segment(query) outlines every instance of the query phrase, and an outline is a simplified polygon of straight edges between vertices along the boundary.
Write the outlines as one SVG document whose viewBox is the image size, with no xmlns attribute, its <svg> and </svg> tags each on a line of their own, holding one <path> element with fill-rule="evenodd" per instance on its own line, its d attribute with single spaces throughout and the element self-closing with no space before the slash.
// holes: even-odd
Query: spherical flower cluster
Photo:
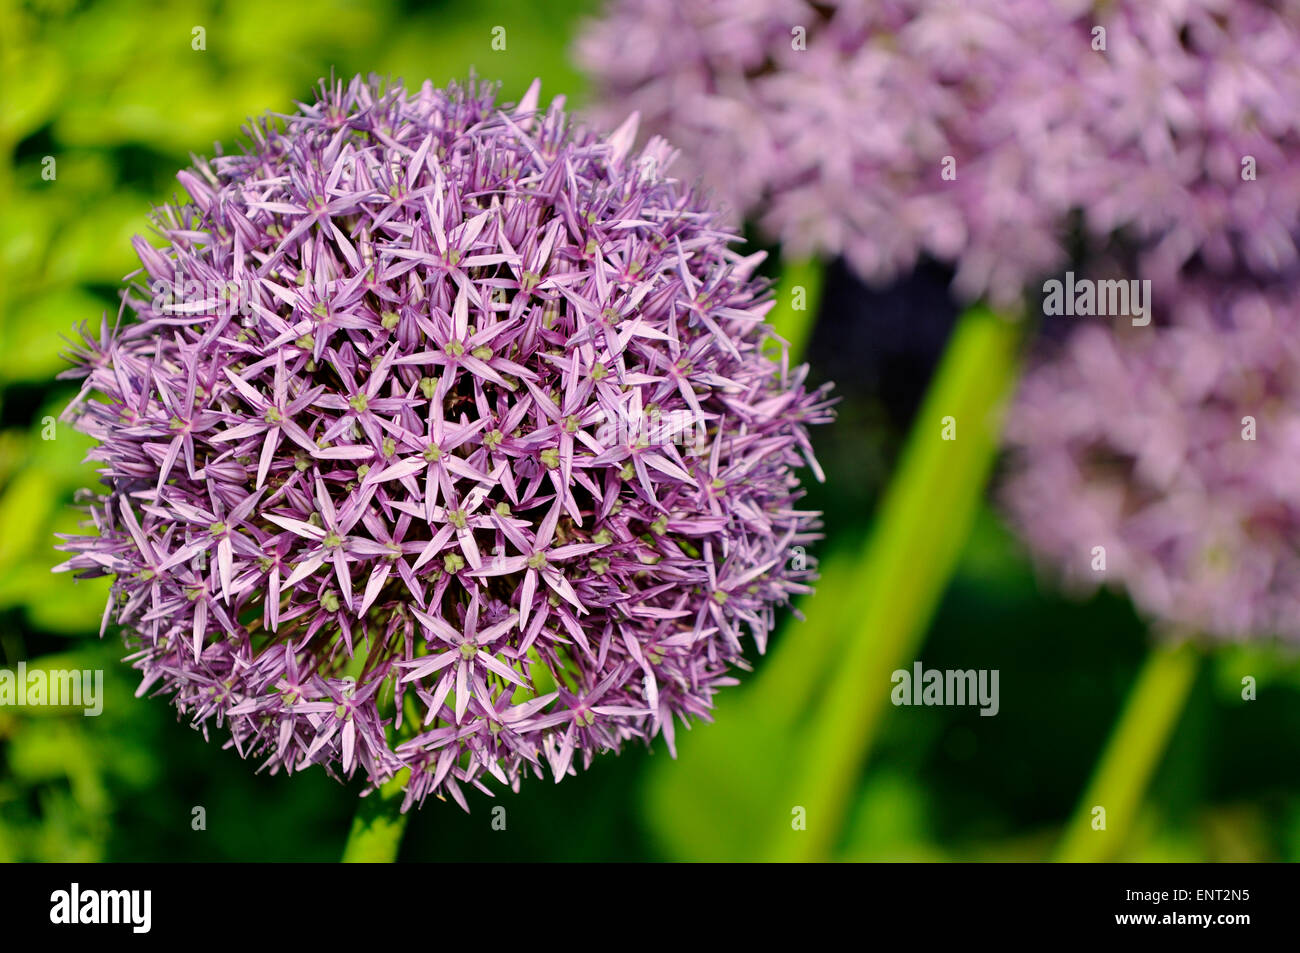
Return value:
<svg viewBox="0 0 1300 953">
<path fill-rule="evenodd" d="M 798 0 L 610 0 L 606 16 L 587 28 L 578 53 L 598 83 L 600 115 L 619 115 L 634 107 L 696 160 L 695 172 L 741 213 L 752 217 L 792 255 L 843 255 L 865 280 L 883 284 L 911 268 L 922 253 L 956 265 L 955 291 L 963 297 L 1015 303 L 1026 285 L 1064 265 L 1073 236 L 1095 246 L 1120 238 L 1136 247 L 1142 275 L 1164 285 L 1193 259 L 1218 269 L 1284 270 L 1296 257 L 1300 212 L 1300 2 L 1249 0 L 893 0 L 877 3 Z"/>
<path fill-rule="evenodd" d="M 459 803 L 489 775 L 514 788 L 527 772 L 560 778 L 631 739 L 672 738 L 674 717 L 705 716 L 751 638 L 761 651 L 777 606 L 809 588 L 804 546 L 817 537 L 817 514 L 799 509 L 798 466 L 814 464 L 805 426 L 830 418 L 825 393 L 804 387 L 804 371 L 764 355 L 770 295 L 707 204 L 664 173 L 674 154 L 658 139 L 633 152 L 634 122 L 605 137 L 569 125 L 560 100 L 540 113 L 536 84 L 516 107 L 497 106 L 492 87 L 406 90 L 361 78 L 323 87 L 316 103 L 252 126 L 246 153 L 219 156 L 178 174 L 189 199 L 154 214 L 163 247 L 136 240 L 145 278 L 123 302 L 137 317 L 86 339 L 73 374 L 85 382 L 68 414 L 95 439 L 105 492 L 87 497 L 94 534 L 66 540 L 67 569 L 116 576 L 105 620 L 122 624 L 142 677 L 200 726 L 225 725 L 237 750 L 290 772 L 311 764 L 378 784 L 409 768 L 405 806 L 447 793 Z"/>
<path fill-rule="evenodd" d="M 1203 284 L 1186 288 L 1171 324 L 1119 333 L 1101 325 L 1085 325 L 1069 338 L 1060 352 L 1028 374 L 1008 421 L 1009 473 L 1001 494 L 1008 514 L 1043 566 L 1075 588 L 1089 589 L 1105 581 L 1125 588 L 1141 611 L 1175 631 L 1232 639 L 1278 636 L 1300 641 L 1300 421 L 1300 294 Z"/>
</svg>

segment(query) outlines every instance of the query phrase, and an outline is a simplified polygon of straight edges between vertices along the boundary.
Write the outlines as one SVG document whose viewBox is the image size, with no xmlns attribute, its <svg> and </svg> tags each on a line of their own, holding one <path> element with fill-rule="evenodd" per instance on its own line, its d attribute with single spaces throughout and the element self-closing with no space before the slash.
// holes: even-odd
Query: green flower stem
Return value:
<svg viewBox="0 0 1300 953">
<path fill-rule="evenodd" d="M 1162 643 L 1150 651 L 1098 764 L 1092 780 L 1067 827 L 1055 859 L 1061 862 L 1092 862 L 1113 859 L 1126 842 L 1134 826 L 1143 795 L 1176 727 L 1199 667 L 1199 652 L 1191 643 Z M 1105 809 L 1105 830 L 1093 830 L 1093 811 L 1097 806 Z"/>
<path fill-rule="evenodd" d="M 804 352 L 816 322 L 824 278 L 824 266 L 816 259 L 785 263 L 775 289 L 775 304 L 767 316 L 767 323 L 789 343 L 789 360 L 792 365 L 802 361 Z"/>
<path fill-rule="evenodd" d="M 342 857 L 343 863 L 393 863 L 396 859 L 408 817 L 400 811 L 405 783 L 410 774 L 409 769 L 403 769 L 392 779 L 360 801 Z"/>
<path fill-rule="evenodd" d="M 828 678 L 807 724 L 800 732 L 786 810 L 802 807 L 806 830 L 791 824 L 769 847 L 772 858 L 782 860 L 813 860 L 829 858 L 849 812 L 851 797 L 890 692 L 892 672 L 911 663 L 967 538 L 997 452 L 1002 409 L 1017 375 L 1021 326 L 980 306 L 962 314 L 916 421 L 855 570 L 856 589 L 840 620 L 842 631 Z M 955 439 L 944 439 L 943 428 L 948 416 L 956 423 Z M 827 647 L 804 646 L 807 651 L 821 655 Z"/>
</svg>

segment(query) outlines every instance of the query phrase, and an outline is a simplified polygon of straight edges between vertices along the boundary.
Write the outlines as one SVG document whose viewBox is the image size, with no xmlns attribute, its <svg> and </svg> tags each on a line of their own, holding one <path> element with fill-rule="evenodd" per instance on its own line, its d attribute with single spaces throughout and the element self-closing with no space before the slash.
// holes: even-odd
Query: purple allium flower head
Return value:
<svg viewBox="0 0 1300 953">
<path fill-rule="evenodd" d="M 1300 455 L 1300 299 L 1293 290 L 1201 285 L 1187 286 L 1170 325 L 1120 332 L 1098 325 L 1083 325 L 1053 356 L 1028 373 L 1008 420 L 1009 472 L 1001 496 L 1014 525 L 1048 572 L 1085 591 L 1105 581 L 1125 588 L 1141 611 L 1171 628 L 1227 639 L 1277 636 L 1300 641 Z"/>
<path fill-rule="evenodd" d="M 740 213 L 751 216 L 792 255 L 843 255 L 864 279 L 883 284 L 911 268 L 922 252 L 956 265 L 955 291 L 1009 305 L 1037 278 L 1064 265 L 1072 213 L 1083 212 L 1086 242 L 1133 241 L 1140 249 L 1143 277 L 1169 281 L 1194 257 L 1220 269 L 1284 270 L 1296 257 L 1300 195 L 1300 3 L 1253 0 L 898 0 L 813 3 L 809 0 L 609 0 L 605 17 L 589 26 L 577 48 L 601 92 L 596 114 L 609 118 L 634 108 L 697 163 L 694 171 Z M 1244 158 L 1252 157 L 1254 180 L 1243 180 Z"/>
<path fill-rule="evenodd" d="M 662 734 L 672 748 L 674 717 L 705 716 L 750 638 L 761 651 L 777 607 L 808 588 L 809 570 L 789 553 L 816 538 L 816 514 L 799 509 L 796 467 L 814 464 L 805 426 L 830 418 L 825 393 L 804 387 L 805 371 L 763 355 L 767 288 L 701 197 L 664 175 L 674 153 L 659 139 L 634 152 L 635 120 L 605 138 L 569 125 L 560 99 L 539 113 L 536 83 L 516 107 L 498 107 L 491 86 L 407 91 L 360 79 L 322 86 L 317 103 L 251 128 L 248 152 L 200 162 L 178 176 L 190 199 L 153 216 L 165 247 L 136 242 L 149 289 L 123 297 L 137 317 L 86 341 L 73 374 L 86 379 L 68 414 L 95 440 L 106 492 L 88 499 L 95 534 L 68 539 L 69 569 L 116 576 L 105 618 L 123 625 L 146 689 L 164 691 L 198 725 L 227 725 L 236 749 L 289 772 L 311 764 L 377 784 L 407 767 L 406 805 L 446 793 L 465 806 L 464 788 L 492 776 L 510 786 L 548 766 L 557 781 L 599 751 Z"/>
</svg>

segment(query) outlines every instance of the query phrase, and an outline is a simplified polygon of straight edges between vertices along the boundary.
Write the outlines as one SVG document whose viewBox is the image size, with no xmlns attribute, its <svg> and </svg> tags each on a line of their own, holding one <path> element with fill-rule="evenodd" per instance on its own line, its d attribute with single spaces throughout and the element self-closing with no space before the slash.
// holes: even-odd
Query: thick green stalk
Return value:
<svg viewBox="0 0 1300 953">
<path fill-rule="evenodd" d="M 1150 780 L 1165 751 L 1184 706 L 1199 667 L 1199 653 L 1193 645 L 1185 643 L 1162 643 L 1153 649 L 1144 664 L 1098 764 L 1092 780 L 1067 827 L 1056 857 L 1059 862 L 1087 862 L 1113 859 L 1126 842 L 1134 826 L 1138 809 Z M 1104 816 L 1105 828 L 1095 829 L 1093 824 Z M 1104 808 L 1104 815 L 1094 814 L 1095 808 Z"/>
<path fill-rule="evenodd" d="M 407 818 L 400 810 L 404 788 L 410 769 L 404 769 L 377 790 L 359 801 L 358 807 L 342 857 L 343 863 L 391 863 L 396 860 Z"/>
<path fill-rule="evenodd" d="M 793 758 L 787 812 L 802 808 L 806 829 L 792 824 L 769 845 L 770 857 L 781 860 L 828 859 L 845 824 L 851 797 L 890 692 L 892 672 L 911 663 L 950 578 L 978 508 L 998 448 L 1001 410 L 1016 379 L 1021 326 L 979 306 L 962 315 L 916 421 L 855 571 L 857 589 L 840 618 L 844 626 L 829 678 L 808 723 L 800 730 Z"/>
</svg>

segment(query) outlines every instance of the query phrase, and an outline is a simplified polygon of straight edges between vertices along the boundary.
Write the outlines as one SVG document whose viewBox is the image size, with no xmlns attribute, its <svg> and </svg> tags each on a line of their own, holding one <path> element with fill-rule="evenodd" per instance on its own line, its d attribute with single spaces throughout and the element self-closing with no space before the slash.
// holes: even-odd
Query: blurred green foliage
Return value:
<svg viewBox="0 0 1300 953">
<path fill-rule="evenodd" d="M 95 480 L 84 439 L 53 420 L 74 390 L 53 380 L 74 327 L 116 313 L 120 281 L 134 266 L 129 237 L 145 230 L 147 210 L 176 191 L 174 172 L 219 141 L 231 149 L 247 116 L 291 109 L 323 76 L 371 72 L 442 83 L 470 74 L 501 81 L 509 99 L 540 75 L 545 95 L 563 94 L 580 106 L 583 86 L 567 55 L 575 22 L 596 3 L 443 0 L 433 4 L 289 0 L 138 4 L 124 0 L 13 0 L 0 6 L 0 665 L 103 669 L 108 701 L 96 719 L 65 709 L 0 707 L 0 860 L 333 860 L 340 852 L 357 793 L 314 770 L 293 778 L 262 776 L 214 737 L 205 743 L 160 699 L 138 699 L 116 634 L 97 638 L 107 585 L 54 576 L 54 534 L 76 527 L 73 493 Z M 1022 554 L 991 511 L 983 509 L 919 657 L 931 668 L 1000 668 L 1003 706 L 995 719 L 957 708 L 889 709 L 835 853 L 846 859 L 1036 859 L 1049 856 L 1143 657 L 1148 635 L 1125 601 L 1103 594 L 1080 606 L 1039 590 Z M 775 753 L 770 732 L 801 720 L 818 689 L 754 691 L 759 680 L 723 695 L 714 723 L 679 732 L 680 763 L 671 763 L 663 745 L 604 758 L 562 785 L 531 779 L 520 795 L 498 795 L 509 811 L 506 832 L 492 830 L 488 799 L 474 795 L 469 818 L 452 805 L 431 802 L 411 822 L 401 856 L 406 859 L 710 859 L 751 856 L 740 830 L 789 823 L 788 807 L 768 817 L 764 794 L 784 781 L 795 759 Z M 1203 672 L 1154 787 L 1130 856 L 1145 859 L 1300 859 L 1300 663 L 1271 651 L 1245 648 L 1220 652 Z M 809 499 L 825 511 L 828 537 L 817 556 L 857 551 L 904 428 L 883 415 L 871 395 L 850 392 L 837 424 L 816 437 L 828 480 Z M 806 624 L 788 624 L 775 640 L 834 638 L 824 627 L 858 581 L 830 575 Z M 1241 678 L 1258 679 L 1258 701 L 1242 702 Z M 490 48 L 495 26 L 506 28 L 506 50 Z M 206 810 L 206 831 L 191 826 L 196 805 Z M 192 49 L 194 27 L 204 28 L 205 50 Z"/>
</svg>

